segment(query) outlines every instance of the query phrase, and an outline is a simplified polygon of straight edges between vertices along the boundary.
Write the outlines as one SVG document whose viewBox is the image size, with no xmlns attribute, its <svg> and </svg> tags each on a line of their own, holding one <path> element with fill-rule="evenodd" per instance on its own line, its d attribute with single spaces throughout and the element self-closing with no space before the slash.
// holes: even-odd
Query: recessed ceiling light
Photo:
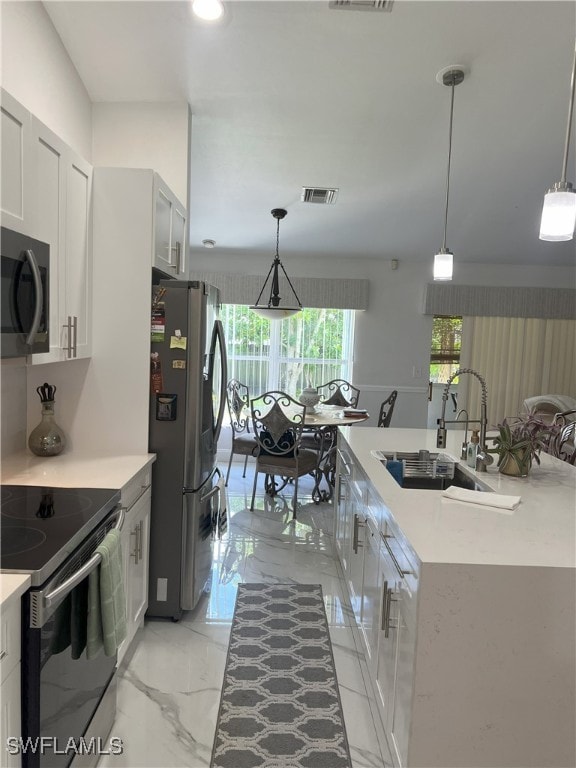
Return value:
<svg viewBox="0 0 576 768">
<path fill-rule="evenodd" d="M 221 0 L 193 0 L 192 5 L 192 9 L 195 15 L 204 20 L 211 21 L 217 20 L 222 17 L 224 10 Z"/>
<path fill-rule="evenodd" d="M 214 248 L 216 244 L 216 243 L 213 239 L 205 239 L 201 242 L 205 248 Z"/>
</svg>

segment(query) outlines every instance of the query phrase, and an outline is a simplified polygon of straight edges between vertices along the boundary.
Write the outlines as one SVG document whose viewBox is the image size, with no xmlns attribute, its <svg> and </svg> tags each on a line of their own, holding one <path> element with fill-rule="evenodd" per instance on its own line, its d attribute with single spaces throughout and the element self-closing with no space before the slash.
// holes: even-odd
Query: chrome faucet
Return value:
<svg viewBox="0 0 576 768">
<path fill-rule="evenodd" d="M 475 420 L 467 418 L 467 424 L 474 423 L 479 423 L 480 427 L 479 444 L 476 460 L 476 471 L 486 471 L 487 466 L 493 462 L 493 457 L 488 451 L 486 444 L 487 418 L 487 389 L 485 380 L 479 373 L 472 369 L 468 368 L 461 368 L 451 375 L 447 382 L 442 395 L 442 410 L 440 419 L 438 419 L 437 442 L 437 448 L 446 448 L 446 424 L 458 422 L 459 413 L 456 420 L 445 420 L 445 414 L 450 386 L 455 378 L 463 374 L 470 374 L 477 378 L 480 384 L 482 390 L 480 418 Z"/>
<path fill-rule="evenodd" d="M 467 459 L 468 435 L 468 430 L 470 421 L 468 411 L 465 409 L 460 409 L 456 416 L 456 421 L 457 423 L 460 419 L 461 414 L 466 414 L 465 425 L 465 435 L 464 440 L 462 444 L 461 451 L 461 459 Z"/>
</svg>

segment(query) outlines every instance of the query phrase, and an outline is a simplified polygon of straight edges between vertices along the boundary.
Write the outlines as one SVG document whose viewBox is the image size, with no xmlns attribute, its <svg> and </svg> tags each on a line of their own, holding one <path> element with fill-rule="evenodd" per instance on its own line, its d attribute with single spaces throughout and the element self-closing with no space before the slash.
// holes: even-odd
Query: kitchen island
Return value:
<svg viewBox="0 0 576 768">
<path fill-rule="evenodd" d="M 521 504 L 511 511 L 444 498 L 439 490 L 402 489 L 372 451 L 437 451 L 434 430 L 343 428 L 339 437 L 337 506 L 335 524 L 335 540 L 364 647 L 375 696 L 396 765 L 407 766 L 492 766 L 497 767 L 576 766 L 576 567 L 576 469 L 547 455 L 526 479 L 504 477 L 493 466 L 484 474 L 465 468 L 499 494 L 521 496 Z M 459 460 L 463 432 L 451 430 L 445 452 Z"/>
</svg>

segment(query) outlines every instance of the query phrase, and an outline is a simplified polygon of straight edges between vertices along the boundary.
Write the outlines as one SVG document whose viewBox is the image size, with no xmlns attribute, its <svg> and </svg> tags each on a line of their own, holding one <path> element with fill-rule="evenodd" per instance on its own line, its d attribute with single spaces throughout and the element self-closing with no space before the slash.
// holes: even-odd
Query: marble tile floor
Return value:
<svg viewBox="0 0 576 768">
<path fill-rule="evenodd" d="M 323 590 L 348 738 L 354 768 L 389 768 L 392 762 L 367 680 L 365 660 L 347 599 L 339 564 L 332 551 L 333 506 L 329 503 L 311 504 L 312 483 L 305 478 L 300 480 L 299 497 L 302 507 L 296 522 L 291 521 L 291 491 L 274 499 L 265 498 L 260 481 L 254 512 L 249 511 L 252 477 L 249 467 L 246 480 L 242 480 L 242 463 L 233 464 L 228 489 L 230 515 L 227 535 L 214 545 L 214 563 L 210 594 L 203 597 L 194 611 L 186 613 L 180 622 L 146 620 L 134 652 L 119 673 L 117 718 L 111 734 L 123 740 L 123 754 L 106 756 L 100 760 L 98 768 L 202 768 L 209 765 L 238 582 L 283 583 L 287 582 L 320 583 Z"/>
</svg>

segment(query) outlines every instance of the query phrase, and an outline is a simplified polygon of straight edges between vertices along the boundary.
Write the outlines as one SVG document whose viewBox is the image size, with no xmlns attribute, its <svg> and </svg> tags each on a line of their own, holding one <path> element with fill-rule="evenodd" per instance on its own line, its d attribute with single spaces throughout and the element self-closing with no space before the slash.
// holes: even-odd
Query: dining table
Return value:
<svg viewBox="0 0 576 768">
<path fill-rule="evenodd" d="M 304 447 L 309 447 L 312 441 L 314 449 L 318 451 L 318 461 L 314 487 L 312 493 L 313 501 L 317 504 L 324 501 L 331 501 L 335 484 L 336 456 L 336 447 L 338 428 L 342 426 L 348 426 L 366 421 L 369 417 L 369 413 L 364 410 L 320 403 L 313 408 L 307 407 L 304 420 L 305 434 L 312 439 L 305 442 Z M 326 487 L 322 488 L 323 480 Z"/>
</svg>

